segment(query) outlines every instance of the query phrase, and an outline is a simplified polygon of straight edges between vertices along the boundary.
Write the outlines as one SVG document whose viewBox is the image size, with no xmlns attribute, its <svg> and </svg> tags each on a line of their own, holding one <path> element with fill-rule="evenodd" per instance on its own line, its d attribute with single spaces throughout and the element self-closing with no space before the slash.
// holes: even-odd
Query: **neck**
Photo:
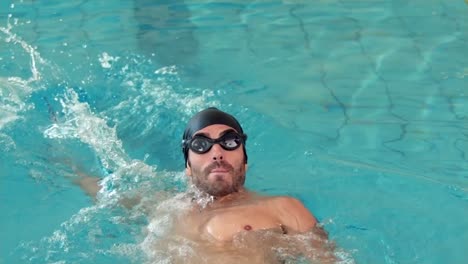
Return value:
<svg viewBox="0 0 468 264">
<path fill-rule="evenodd" d="M 225 203 L 230 201 L 237 200 L 241 199 L 246 196 L 247 192 L 244 188 L 242 188 L 237 191 L 226 195 L 217 197 L 215 196 L 213 200 L 213 203 Z"/>
<path fill-rule="evenodd" d="M 212 201 L 206 205 L 208 206 L 206 207 L 213 209 L 217 209 L 215 208 L 230 206 L 245 200 L 246 199 L 252 195 L 246 189 L 242 188 L 236 192 L 231 193 L 224 196 L 217 197 L 213 197 Z"/>
<path fill-rule="evenodd" d="M 194 188 L 195 192 L 192 193 L 193 197 L 192 196 L 192 201 L 196 203 L 196 207 L 200 210 L 207 208 L 214 209 L 220 207 L 227 206 L 232 203 L 238 202 L 250 196 L 250 192 L 246 190 L 246 189 L 242 187 L 236 191 L 223 196 L 212 196 L 206 193 L 201 191 L 192 185 Z"/>
</svg>

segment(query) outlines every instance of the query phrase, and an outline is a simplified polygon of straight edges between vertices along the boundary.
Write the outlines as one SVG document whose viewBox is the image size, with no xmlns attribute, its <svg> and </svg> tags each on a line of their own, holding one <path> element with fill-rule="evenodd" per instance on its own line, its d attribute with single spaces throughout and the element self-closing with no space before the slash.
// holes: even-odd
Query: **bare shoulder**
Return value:
<svg viewBox="0 0 468 264">
<path fill-rule="evenodd" d="M 301 213 L 306 213 L 311 214 L 310 212 L 299 199 L 293 197 L 285 196 L 276 196 L 271 198 L 271 200 L 275 205 L 283 208 L 288 210 L 292 210 L 292 212 Z"/>
<path fill-rule="evenodd" d="M 275 209 L 277 210 L 280 217 L 285 224 L 293 228 L 297 231 L 301 232 L 305 232 L 311 230 L 317 223 L 317 221 L 313 214 L 307 209 L 301 201 L 295 198 L 287 196 L 279 196 L 271 198 L 271 202 Z"/>
</svg>

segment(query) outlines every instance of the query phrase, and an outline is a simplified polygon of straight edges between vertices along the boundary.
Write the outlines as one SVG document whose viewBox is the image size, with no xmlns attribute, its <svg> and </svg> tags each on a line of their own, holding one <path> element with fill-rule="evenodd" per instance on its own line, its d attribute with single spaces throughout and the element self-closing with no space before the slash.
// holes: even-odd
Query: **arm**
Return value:
<svg viewBox="0 0 468 264">
<path fill-rule="evenodd" d="M 309 231 L 314 228 L 317 224 L 317 220 L 307 208 L 297 199 L 290 197 L 278 197 L 278 206 L 281 210 L 280 216 L 285 225 L 291 228 L 295 231 L 300 233 L 304 233 Z"/>
<path fill-rule="evenodd" d="M 96 177 L 92 177 L 79 171 L 74 170 L 76 171 L 75 172 L 79 177 L 76 178 L 72 181 L 79 186 L 84 192 L 95 200 L 96 200 L 97 193 L 100 191 L 101 187 L 99 184 L 100 179 Z M 125 207 L 125 208 L 130 209 L 140 203 L 142 197 L 138 196 L 136 197 L 129 198 L 127 197 L 123 197 L 123 198 L 119 200 L 119 205 L 120 204 Z"/>
<path fill-rule="evenodd" d="M 334 255 L 335 245 L 328 240 L 328 235 L 324 229 L 318 224 L 318 222 L 311 212 L 297 199 L 289 197 L 280 197 L 278 203 L 278 208 L 280 208 L 280 213 L 281 221 L 292 231 L 291 234 L 302 235 L 305 239 L 300 241 L 305 241 L 305 243 L 297 243 L 296 248 L 303 255 L 308 259 L 315 261 L 319 260 L 322 263 L 336 263 L 337 259 Z"/>
<path fill-rule="evenodd" d="M 99 191 L 101 187 L 99 185 L 99 178 L 91 177 L 87 175 L 86 175 L 79 172 L 76 173 L 80 176 L 72 181 L 79 186 L 85 193 L 94 199 L 96 199 L 96 196 Z"/>
</svg>

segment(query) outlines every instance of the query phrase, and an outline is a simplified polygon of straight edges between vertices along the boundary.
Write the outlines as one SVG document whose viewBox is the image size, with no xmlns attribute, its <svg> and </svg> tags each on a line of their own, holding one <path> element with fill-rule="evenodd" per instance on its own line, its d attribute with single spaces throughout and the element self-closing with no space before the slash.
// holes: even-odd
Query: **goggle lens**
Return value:
<svg viewBox="0 0 468 264">
<path fill-rule="evenodd" d="M 192 139 L 187 141 L 188 147 L 196 153 L 201 154 L 208 152 L 214 144 L 218 144 L 224 149 L 230 151 L 237 149 L 245 140 L 245 135 L 243 134 L 241 135 L 235 132 L 229 132 L 217 139 L 213 139 L 206 137 L 202 135 L 195 135 Z"/>
</svg>

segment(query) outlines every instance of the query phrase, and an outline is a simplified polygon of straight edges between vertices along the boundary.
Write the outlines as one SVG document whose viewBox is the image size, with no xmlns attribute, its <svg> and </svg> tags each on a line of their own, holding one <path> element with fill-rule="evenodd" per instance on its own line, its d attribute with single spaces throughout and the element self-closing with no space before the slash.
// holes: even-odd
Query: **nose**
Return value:
<svg viewBox="0 0 468 264">
<path fill-rule="evenodd" d="M 223 160 L 223 151 L 222 147 L 218 144 L 214 144 L 210 152 L 211 152 L 212 159 L 218 161 Z"/>
</svg>

